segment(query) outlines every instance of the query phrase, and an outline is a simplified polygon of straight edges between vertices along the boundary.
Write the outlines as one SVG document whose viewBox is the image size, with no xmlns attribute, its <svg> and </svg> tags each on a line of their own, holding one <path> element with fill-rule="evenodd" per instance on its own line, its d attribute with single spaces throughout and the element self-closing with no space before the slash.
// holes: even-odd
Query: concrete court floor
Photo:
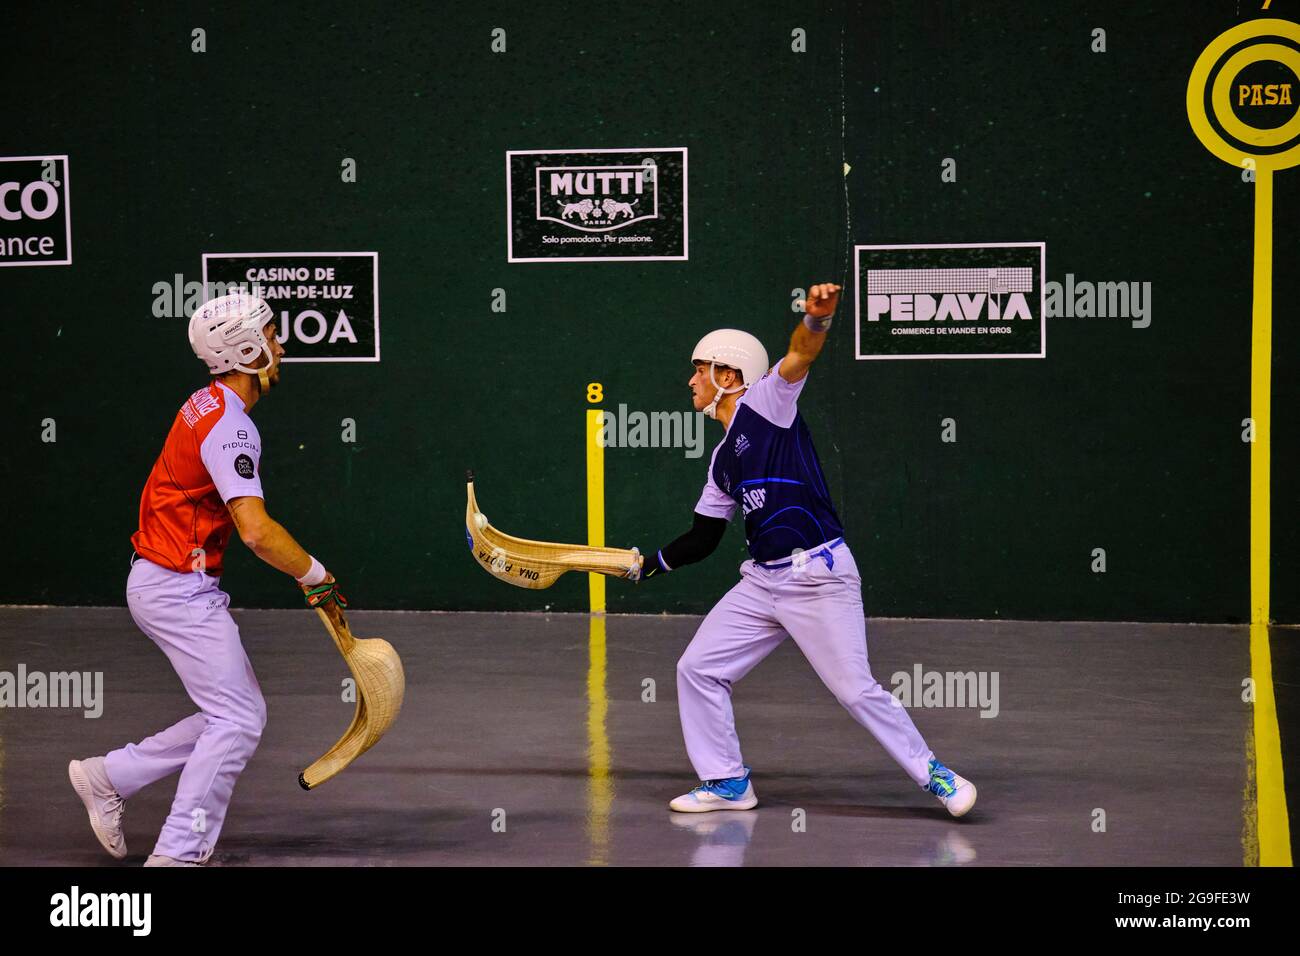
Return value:
<svg viewBox="0 0 1300 956">
<path fill-rule="evenodd" d="M 339 737 L 352 716 L 339 691 L 347 669 L 312 611 L 234 611 L 269 706 L 269 725 L 238 786 L 213 863 L 221 865 L 1242 865 L 1244 856 L 1249 706 L 1241 701 L 1242 679 L 1250 674 L 1246 627 L 871 619 L 868 628 L 873 673 L 888 689 L 894 672 L 915 670 L 998 672 L 998 716 L 982 719 L 979 707 L 912 707 L 912 717 L 938 756 L 980 788 L 978 807 L 960 822 L 912 783 L 827 692 L 790 640 L 733 688 L 737 725 L 760 800 L 755 812 L 673 815 L 665 802 L 694 784 L 676 714 L 675 662 L 699 623 L 695 617 L 353 611 L 354 633 L 390 639 L 402 655 L 408 683 L 404 710 L 388 736 L 341 775 L 309 793 L 298 788 L 296 774 Z M 173 797 L 175 778 L 162 781 L 129 801 L 125 819 L 130 857 L 119 864 L 100 851 L 66 777 L 66 763 L 149 735 L 194 711 L 164 656 L 120 608 L 0 608 L 0 671 L 103 671 L 103 715 L 90 720 L 78 709 L 0 709 L 0 865 L 139 865 L 150 850 Z M 1105 832 L 1094 832 L 1097 808 L 1105 811 Z"/>
</svg>

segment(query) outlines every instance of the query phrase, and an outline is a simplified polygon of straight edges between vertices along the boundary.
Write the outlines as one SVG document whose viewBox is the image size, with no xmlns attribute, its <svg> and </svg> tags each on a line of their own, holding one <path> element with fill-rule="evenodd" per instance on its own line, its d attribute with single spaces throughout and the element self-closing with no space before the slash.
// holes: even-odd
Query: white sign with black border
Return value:
<svg viewBox="0 0 1300 956">
<path fill-rule="evenodd" d="M 67 154 L 18 157 L 0 157 L 0 267 L 68 265 L 72 264 L 69 159 Z"/>
<path fill-rule="evenodd" d="M 688 260 L 687 148 L 666 148 L 510 150 L 506 151 L 507 259 L 511 263 L 545 262 Z"/>
<path fill-rule="evenodd" d="M 997 359 L 1046 357 L 1045 242 L 855 245 L 855 357 L 859 360 L 919 359 Z"/>
<path fill-rule="evenodd" d="M 379 293 L 378 252 L 261 252 L 257 253 L 205 253 L 202 257 L 203 286 L 212 295 L 237 288 L 263 297 L 276 315 L 277 337 L 287 350 L 282 362 L 380 362 Z"/>
</svg>

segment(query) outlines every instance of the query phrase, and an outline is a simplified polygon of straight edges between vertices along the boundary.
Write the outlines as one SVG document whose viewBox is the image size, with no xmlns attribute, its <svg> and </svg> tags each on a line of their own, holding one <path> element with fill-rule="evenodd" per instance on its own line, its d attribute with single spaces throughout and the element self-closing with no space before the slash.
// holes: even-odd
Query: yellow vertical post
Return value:
<svg viewBox="0 0 1300 956">
<path fill-rule="evenodd" d="M 1300 28 L 1292 21 L 1260 17 L 1229 28 L 1211 41 L 1194 63 L 1186 90 L 1187 115 L 1194 134 L 1214 156 L 1241 171 L 1244 182 L 1254 180 L 1254 196 L 1250 413 L 1254 427 L 1254 441 L 1250 447 L 1249 641 L 1252 683 L 1254 690 L 1251 758 L 1254 762 L 1256 834 L 1260 866 L 1289 866 L 1292 862 L 1279 729 L 1272 676 L 1269 634 L 1270 602 L 1270 554 L 1271 358 L 1273 226 L 1273 177 L 1276 171 L 1300 164 L 1300 137 L 1295 118 L 1279 127 L 1260 126 L 1236 115 L 1231 99 L 1232 82 L 1256 62 L 1281 63 L 1300 78 L 1300 57 L 1293 45 L 1300 40 Z"/>
<path fill-rule="evenodd" d="M 603 413 L 600 409 L 588 409 L 586 415 L 587 512 L 588 528 L 588 545 L 596 547 L 605 547 L 604 482 L 604 449 L 601 440 L 602 419 Z M 606 608 L 605 576 L 601 574 L 589 573 L 589 588 L 590 612 L 604 614 Z"/>
<path fill-rule="evenodd" d="M 1271 497 L 1271 363 L 1273 188 L 1273 169 L 1261 168 L 1256 172 L 1255 197 L 1251 375 L 1251 411 L 1256 437 L 1250 448 L 1251 664 L 1255 695 L 1254 714 L 1259 862 L 1260 866 L 1291 866 L 1292 862 L 1280 736 L 1272 675 L 1269 636 L 1270 603 Z"/>
<path fill-rule="evenodd" d="M 588 709 L 587 716 L 588 744 L 588 810 L 586 824 L 590 845 L 589 865 L 604 865 L 608 863 L 610 813 L 613 799 L 613 784 L 610 773 L 611 755 L 606 725 L 608 702 L 606 687 L 606 617 L 594 613 L 589 619 L 589 668 L 587 680 Z"/>
</svg>

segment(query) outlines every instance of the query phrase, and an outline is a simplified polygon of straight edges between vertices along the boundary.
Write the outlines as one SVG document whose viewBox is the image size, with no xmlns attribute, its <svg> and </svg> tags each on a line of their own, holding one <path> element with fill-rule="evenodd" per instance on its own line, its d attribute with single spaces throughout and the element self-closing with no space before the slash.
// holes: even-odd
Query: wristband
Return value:
<svg viewBox="0 0 1300 956">
<path fill-rule="evenodd" d="M 311 587 L 319 584 L 326 578 L 328 573 L 321 563 L 313 556 L 309 556 L 311 560 L 311 565 L 305 574 L 301 577 L 295 578 L 298 583 Z"/>
<path fill-rule="evenodd" d="M 643 566 L 640 575 L 639 580 L 645 580 L 657 574 L 670 572 L 672 569 L 663 558 L 662 553 L 662 549 L 656 553 L 654 560 L 649 562 Z"/>
<path fill-rule="evenodd" d="M 345 609 L 349 606 L 347 601 L 338 589 L 338 581 L 331 582 L 314 586 L 305 586 L 305 600 L 309 607 L 318 609 L 332 600 L 341 608 Z"/>
<path fill-rule="evenodd" d="M 803 324 L 811 331 L 815 333 L 824 333 L 831 327 L 833 316 L 815 317 L 805 312 L 803 319 Z"/>
</svg>

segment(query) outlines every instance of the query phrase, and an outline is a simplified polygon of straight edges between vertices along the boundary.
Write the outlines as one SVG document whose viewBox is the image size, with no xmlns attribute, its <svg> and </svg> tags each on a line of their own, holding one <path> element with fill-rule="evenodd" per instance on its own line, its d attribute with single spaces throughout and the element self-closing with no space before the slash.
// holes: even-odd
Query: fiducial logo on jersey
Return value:
<svg viewBox="0 0 1300 956">
<path fill-rule="evenodd" d="M 211 253 L 203 255 L 203 284 L 206 289 L 220 288 L 250 292 L 266 300 L 277 320 L 277 337 L 287 352 L 282 362 L 376 362 L 380 360 L 379 321 L 378 252 L 287 252 L 283 253 Z"/>
<path fill-rule="evenodd" d="M 1005 243 L 933 245 L 864 245 L 855 247 L 857 286 L 855 309 L 856 359 L 924 359 L 1041 358 L 1046 356 L 1045 242 L 1015 242 Z"/>
<path fill-rule="evenodd" d="M 0 157 L 0 267 L 19 266 L 68 265 L 72 262 L 71 246 L 70 186 L 67 155 L 26 157 Z"/>
<path fill-rule="evenodd" d="M 507 152 L 507 256 L 509 262 L 548 262 L 604 260 L 683 260 L 688 257 L 687 184 L 687 152 L 685 148 L 546 150 L 513 150 Z"/>
</svg>

